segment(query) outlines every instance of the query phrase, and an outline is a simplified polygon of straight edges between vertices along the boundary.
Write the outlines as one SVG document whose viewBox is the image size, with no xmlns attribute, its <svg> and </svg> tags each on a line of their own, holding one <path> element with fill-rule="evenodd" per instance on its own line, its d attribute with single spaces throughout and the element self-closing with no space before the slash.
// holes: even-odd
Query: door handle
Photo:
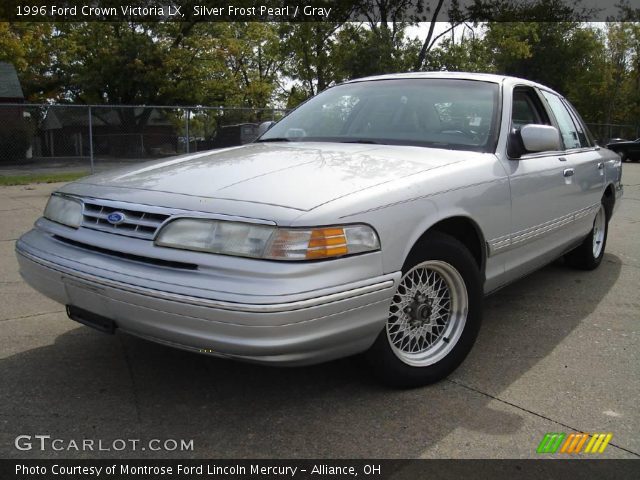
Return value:
<svg viewBox="0 0 640 480">
<path fill-rule="evenodd" d="M 573 176 L 575 172 L 573 168 L 563 169 L 563 176 L 565 177 L 569 177 Z"/>
<path fill-rule="evenodd" d="M 598 170 L 600 170 L 604 169 L 604 162 L 599 162 L 597 166 Z"/>
</svg>

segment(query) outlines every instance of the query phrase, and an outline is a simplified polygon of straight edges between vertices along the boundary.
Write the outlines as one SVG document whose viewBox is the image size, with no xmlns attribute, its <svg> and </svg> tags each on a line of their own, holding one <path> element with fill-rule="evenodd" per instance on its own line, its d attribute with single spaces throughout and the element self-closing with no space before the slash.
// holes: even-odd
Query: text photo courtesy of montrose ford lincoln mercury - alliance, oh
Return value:
<svg viewBox="0 0 640 480">
<path fill-rule="evenodd" d="M 460 365 L 472 347 L 481 324 L 483 297 L 562 256 L 570 267 L 596 269 L 604 256 L 609 222 L 622 196 L 620 156 L 595 143 L 579 114 L 562 96 L 542 85 L 515 78 L 493 75 L 453 73 L 412 73 L 365 78 L 334 86 L 304 103 L 276 124 L 262 125 L 262 136 L 248 145 L 181 156 L 91 176 L 64 186 L 51 195 L 43 216 L 15 245 L 22 275 L 33 288 L 66 306 L 70 318 L 106 332 L 123 332 L 194 352 L 274 365 L 308 365 L 360 353 L 384 383 L 413 387 L 440 380 Z"/>
</svg>

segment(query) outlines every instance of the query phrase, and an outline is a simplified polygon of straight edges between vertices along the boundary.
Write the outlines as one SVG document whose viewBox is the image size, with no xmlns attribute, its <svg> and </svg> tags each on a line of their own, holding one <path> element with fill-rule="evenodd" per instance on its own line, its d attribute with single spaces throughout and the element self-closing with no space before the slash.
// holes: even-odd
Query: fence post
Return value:
<svg viewBox="0 0 640 480">
<path fill-rule="evenodd" d="M 196 136 L 194 140 L 194 153 L 198 153 L 198 137 Z"/>
<path fill-rule="evenodd" d="M 89 104 L 88 109 L 88 118 L 89 138 L 89 142 L 90 164 L 90 169 L 92 175 L 94 172 L 94 154 L 93 150 L 92 127 L 92 108 Z"/>
<path fill-rule="evenodd" d="M 190 143 L 189 145 L 190 139 L 190 113 L 190 109 L 186 109 L 186 154 L 190 153 Z"/>
</svg>

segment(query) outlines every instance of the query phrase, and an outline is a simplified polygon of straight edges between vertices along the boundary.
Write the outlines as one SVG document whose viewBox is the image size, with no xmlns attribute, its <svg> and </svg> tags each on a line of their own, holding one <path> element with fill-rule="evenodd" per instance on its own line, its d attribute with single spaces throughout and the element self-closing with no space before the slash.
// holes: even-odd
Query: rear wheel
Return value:
<svg viewBox="0 0 640 480">
<path fill-rule="evenodd" d="M 391 303 L 386 325 L 373 346 L 365 356 L 376 374 L 386 383 L 397 386 L 410 387 L 433 383 L 445 377 L 459 366 L 470 350 L 478 333 L 482 314 L 482 284 L 478 267 L 470 252 L 459 241 L 447 235 L 433 232 L 408 258 L 403 269 L 403 274 Z"/>
<path fill-rule="evenodd" d="M 607 212 L 604 204 L 601 204 L 593 223 L 592 229 L 581 245 L 572 251 L 565 255 L 565 259 L 570 266 L 585 270 L 592 270 L 598 267 L 602 260 L 604 254 L 608 232 L 608 223 Z"/>
</svg>

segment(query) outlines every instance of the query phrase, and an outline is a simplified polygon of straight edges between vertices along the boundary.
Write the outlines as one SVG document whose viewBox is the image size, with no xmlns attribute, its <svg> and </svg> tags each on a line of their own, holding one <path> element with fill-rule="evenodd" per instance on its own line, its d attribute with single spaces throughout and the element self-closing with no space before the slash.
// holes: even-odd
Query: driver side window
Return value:
<svg viewBox="0 0 640 480">
<path fill-rule="evenodd" d="M 540 103 L 540 101 L 533 89 L 526 87 L 520 87 L 515 89 L 513 94 L 512 115 L 512 129 L 518 129 L 527 124 L 537 124 L 548 125 L 549 121 Z"/>
<path fill-rule="evenodd" d="M 514 89 L 512 100 L 511 125 L 507 150 L 509 157 L 514 158 L 518 158 L 526 151 L 518 132 L 522 127 L 529 124 L 550 125 L 550 120 L 543 106 L 540 98 L 536 92 L 532 87 L 519 86 Z"/>
</svg>

